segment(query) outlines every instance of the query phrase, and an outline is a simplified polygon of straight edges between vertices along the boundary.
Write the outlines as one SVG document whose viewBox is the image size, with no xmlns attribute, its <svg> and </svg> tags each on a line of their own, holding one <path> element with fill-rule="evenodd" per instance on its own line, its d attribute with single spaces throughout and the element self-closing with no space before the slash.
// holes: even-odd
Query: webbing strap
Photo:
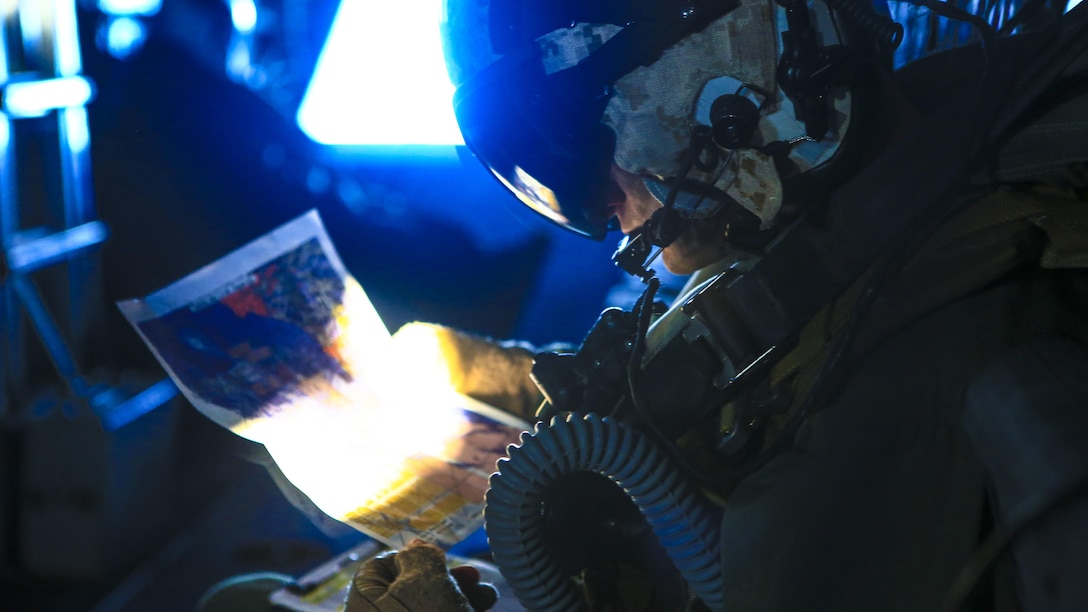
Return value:
<svg viewBox="0 0 1088 612">
<path fill-rule="evenodd" d="M 987 285 L 1017 266 L 1033 260 L 1048 268 L 1088 268 L 1088 202 L 1060 189 L 1048 187 L 1038 187 L 1029 191 L 1000 189 L 980 199 L 946 224 L 920 249 L 890 290 L 897 297 L 882 311 L 874 312 L 859 336 L 857 349 L 861 353 L 924 314 Z M 829 304 L 801 329 L 796 346 L 771 369 L 771 388 L 776 387 L 804 370 L 810 374 L 796 381 L 796 392 L 803 395 L 814 371 L 819 370 L 830 340 L 842 330 L 867 278 L 863 276 L 836 300 Z M 956 265 L 957 255 L 948 248 L 981 235 L 987 236 L 989 258 L 982 263 L 972 260 L 972 265 Z M 1024 253 L 1017 246 L 1026 231 L 1033 226 L 1041 228 L 1047 235 L 1041 253 Z M 945 266 L 938 277 L 928 262 L 934 256 Z M 973 248 L 965 256 L 977 259 L 979 248 Z"/>
<path fill-rule="evenodd" d="M 1008 142 L 1001 145 L 984 176 L 980 176 L 977 180 L 1004 183 L 1010 183 L 1027 180 L 1039 180 L 1050 184 L 1084 188 L 1088 187 L 1088 65 L 1075 76 L 1079 90 L 1074 96 L 1052 109 L 1040 118 L 1017 132 Z M 1080 162 L 1080 176 L 1068 176 L 1067 168 Z M 1088 64 L 1087 54 L 1080 63 Z"/>
</svg>

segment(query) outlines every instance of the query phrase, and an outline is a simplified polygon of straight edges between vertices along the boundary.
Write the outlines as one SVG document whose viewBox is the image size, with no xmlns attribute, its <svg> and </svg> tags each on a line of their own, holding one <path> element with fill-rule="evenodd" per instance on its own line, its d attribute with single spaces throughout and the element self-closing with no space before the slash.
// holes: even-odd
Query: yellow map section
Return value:
<svg viewBox="0 0 1088 612">
<path fill-rule="evenodd" d="M 417 456 L 407 460 L 400 474 L 389 486 L 348 515 L 346 519 L 381 538 L 389 539 L 407 530 L 419 533 L 445 531 L 449 518 L 467 506 L 482 503 L 482 493 L 486 488 L 486 479 L 453 464 L 430 457 Z"/>
</svg>

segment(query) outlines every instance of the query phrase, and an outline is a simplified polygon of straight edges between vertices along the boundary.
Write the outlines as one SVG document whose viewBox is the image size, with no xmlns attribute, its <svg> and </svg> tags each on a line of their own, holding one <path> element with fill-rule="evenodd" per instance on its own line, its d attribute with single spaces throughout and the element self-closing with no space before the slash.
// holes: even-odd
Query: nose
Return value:
<svg viewBox="0 0 1088 612">
<path fill-rule="evenodd" d="M 623 232 L 628 234 L 637 229 L 651 216 L 654 211 L 662 205 L 648 190 L 643 177 L 624 170 L 613 163 L 610 180 L 610 192 L 613 188 L 618 192 L 615 196 L 609 195 L 609 205 L 610 213 L 616 217 Z"/>
<path fill-rule="evenodd" d="M 614 221 L 618 216 L 627 196 L 622 187 L 612 175 L 607 178 L 602 191 L 599 191 L 593 202 L 585 207 L 583 214 L 585 219 L 592 225 L 603 227 L 607 226 L 609 231 L 616 229 Z"/>
<path fill-rule="evenodd" d="M 619 183 L 615 178 L 610 177 L 606 191 L 606 197 L 605 201 L 607 210 L 610 218 L 615 216 L 617 209 L 625 202 L 627 195 Z"/>
</svg>

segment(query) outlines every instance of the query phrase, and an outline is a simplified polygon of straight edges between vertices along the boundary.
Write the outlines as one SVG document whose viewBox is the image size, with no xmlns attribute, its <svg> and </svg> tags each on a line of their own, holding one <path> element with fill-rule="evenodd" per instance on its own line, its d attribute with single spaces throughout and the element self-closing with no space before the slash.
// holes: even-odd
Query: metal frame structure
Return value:
<svg viewBox="0 0 1088 612">
<path fill-rule="evenodd" d="M 33 393 L 29 363 L 34 349 L 26 337 L 32 329 L 59 376 L 60 403 L 79 413 L 93 412 L 106 432 L 113 432 L 173 398 L 178 392 L 168 378 L 134 395 L 116 385 L 91 382 L 76 364 L 90 352 L 89 338 L 106 323 L 97 249 L 109 237 L 106 225 L 96 217 L 91 178 L 90 135 L 86 106 L 94 97 L 94 83 L 83 75 L 75 0 L 0 0 L 0 301 L 0 504 L 0 543 L 12 567 L 18 567 L 20 474 Z"/>
</svg>

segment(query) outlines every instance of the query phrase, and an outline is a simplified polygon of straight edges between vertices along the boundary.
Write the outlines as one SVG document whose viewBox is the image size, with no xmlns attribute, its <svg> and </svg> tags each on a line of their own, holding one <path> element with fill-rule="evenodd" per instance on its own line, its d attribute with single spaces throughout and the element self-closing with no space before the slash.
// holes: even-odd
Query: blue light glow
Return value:
<svg viewBox="0 0 1088 612">
<path fill-rule="evenodd" d="M 43 40 L 43 9 L 51 8 L 47 3 L 27 2 L 21 4 L 8 2 L 1 10 L 5 21 L 14 14 L 18 18 L 24 46 L 28 53 L 33 52 L 40 52 L 46 41 Z M 9 27 L 5 22 L 5 27 Z"/>
<path fill-rule="evenodd" d="M 323 144 L 346 145 L 449 145 L 463 143 L 452 109 L 453 87 L 446 74 L 439 34 L 440 0 L 406 0 L 399 2 L 367 2 L 350 0 L 341 3 L 297 116 L 298 125 L 312 139 Z"/>
<path fill-rule="evenodd" d="M 255 29 L 257 22 L 257 8 L 254 0 L 230 0 L 230 7 L 232 22 L 235 28 L 239 33 L 246 34 L 251 32 Z"/>
<path fill-rule="evenodd" d="M 5 87 L 3 109 L 13 117 L 41 117 L 53 109 L 83 106 L 90 101 L 94 93 L 91 83 L 85 78 L 73 76 L 53 79 L 10 83 Z"/>
<path fill-rule="evenodd" d="M 244 82 L 252 74 L 253 70 L 250 60 L 250 50 L 247 44 L 242 41 L 236 41 L 228 48 L 227 55 L 226 70 L 229 75 L 238 80 Z"/>
<path fill-rule="evenodd" d="M 162 0 L 98 0 L 98 8 L 104 13 L 109 15 L 124 16 L 130 16 L 134 15 L 149 16 L 156 14 L 161 8 Z"/>
<path fill-rule="evenodd" d="M 118 17 L 110 20 L 107 27 L 106 36 L 106 42 L 109 53 L 117 58 L 123 59 L 130 56 L 141 48 L 146 39 L 146 28 L 140 20 L 129 17 Z"/>
<path fill-rule="evenodd" d="M 1076 7 L 1081 3 L 1081 0 L 1068 0 L 1065 10 L 1066 13 L 1070 11 Z"/>
<path fill-rule="evenodd" d="M 26 274 L 61 261 L 73 254 L 102 244 L 109 236 L 108 228 L 100 221 L 93 221 L 78 226 L 32 239 L 10 246 L 8 252 L 8 260 L 10 269 L 15 272 Z"/>
<path fill-rule="evenodd" d="M 104 428 L 108 431 L 115 431 L 123 427 L 171 400 L 178 395 L 179 391 L 171 379 L 164 379 L 154 384 L 133 397 L 121 403 L 111 407 L 103 407 L 98 410 Z"/>
</svg>

